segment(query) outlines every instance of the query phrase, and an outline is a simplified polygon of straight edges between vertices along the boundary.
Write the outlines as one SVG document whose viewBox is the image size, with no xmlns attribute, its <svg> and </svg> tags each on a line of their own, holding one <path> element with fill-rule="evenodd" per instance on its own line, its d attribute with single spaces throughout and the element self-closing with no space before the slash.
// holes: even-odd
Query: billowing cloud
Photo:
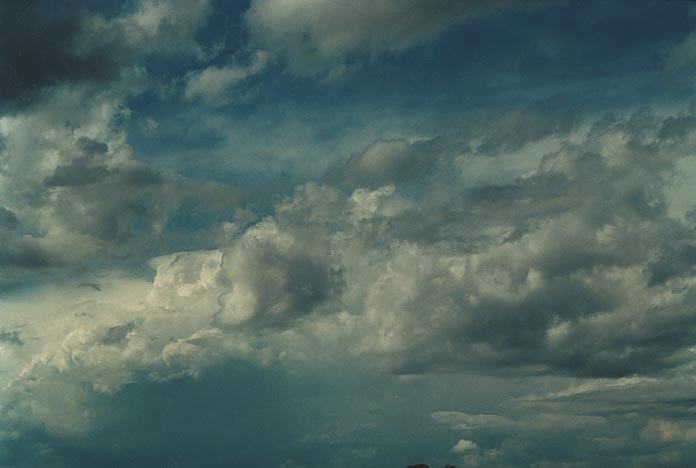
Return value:
<svg viewBox="0 0 696 468">
<path fill-rule="evenodd" d="M 637 106 L 636 93 L 669 88 L 669 99 L 684 101 L 677 72 L 668 84 L 651 83 L 663 65 L 655 37 L 668 47 L 686 28 L 654 32 L 629 47 L 632 31 L 607 27 L 637 21 L 617 6 L 591 7 L 581 16 L 576 2 L 454 1 L 357 2 L 253 0 L 246 5 L 206 1 L 142 0 L 46 7 L 38 1 L 0 7 L 9 46 L 0 44 L 0 341 L 0 466 L 186 466 L 375 467 L 421 463 L 490 467 L 688 466 L 694 458 L 693 388 L 696 341 L 696 219 L 692 188 L 696 170 L 696 104 L 678 108 L 655 97 L 655 110 Z M 611 66 L 600 56 L 577 81 L 568 62 L 585 63 L 599 43 L 611 52 Z M 668 56 L 674 69 L 689 66 L 690 36 Z M 576 50 L 578 30 L 601 31 Z M 365 73 L 347 75 L 367 63 L 378 65 Z M 642 3 L 632 15 L 644 17 L 649 8 Z"/>
<path fill-rule="evenodd" d="M 152 260 L 157 272 L 147 294 L 136 307 L 83 305 L 85 312 L 102 309 L 100 320 L 79 318 L 64 334 L 52 338 L 58 347 L 34 358 L 17 381 L 18 388 L 52 381 L 55 372 L 100 391 L 114 392 L 143 373 L 156 380 L 200 373 L 210 366 L 229 358 L 296 366 L 316 366 L 339 358 L 369 361 L 372 369 L 407 374 L 449 371 L 497 374 L 549 374 L 611 378 L 635 375 L 663 375 L 691 363 L 693 287 L 689 268 L 655 280 L 653 262 L 677 244 L 691 245 L 691 226 L 669 215 L 664 190 L 676 160 L 692 148 L 691 137 L 696 128 L 677 139 L 664 137 L 675 119 L 689 119 L 688 113 L 662 119 L 645 110 L 626 117 L 600 121 L 587 133 L 585 142 L 566 146 L 544 157 L 536 171 L 509 184 L 410 196 L 393 185 L 371 189 L 357 188 L 349 195 L 330 187 L 311 184 L 299 187 L 294 195 L 278 203 L 274 214 L 248 228 L 228 246 L 217 250 L 174 254 Z M 513 427 L 516 423 L 490 416 L 498 428 Z M 56 333 L 38 321 L 32 334 Z M 538 424 L 559 425 L 562 420 L 538 420 Z"/>
</svg>

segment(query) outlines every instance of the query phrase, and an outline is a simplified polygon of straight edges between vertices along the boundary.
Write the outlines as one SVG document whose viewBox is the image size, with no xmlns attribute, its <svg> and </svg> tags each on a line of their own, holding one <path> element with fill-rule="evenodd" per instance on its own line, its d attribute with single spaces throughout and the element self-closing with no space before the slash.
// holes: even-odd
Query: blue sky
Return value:
<svg viewBox="0 0 696 468">
<path fill-rule="evenodd" d="M 696 331 L 696 184 L 696 9 L 687 1 L 355 0 L 138 0 L 98 2 L 33 0 L 0 4 L 0 468 L 195 467 L 261 466 L 275 468 L 429 466 L 526 467 L 687 467 L 695 457 L 694 394 Z"/>
</svg>

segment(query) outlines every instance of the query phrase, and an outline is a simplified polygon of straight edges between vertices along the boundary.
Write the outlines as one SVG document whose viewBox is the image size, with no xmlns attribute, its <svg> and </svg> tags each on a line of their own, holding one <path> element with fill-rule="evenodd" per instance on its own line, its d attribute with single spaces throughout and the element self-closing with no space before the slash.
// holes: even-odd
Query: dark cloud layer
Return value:
<svg viewBox="0 0 696 468">
<path fill-rule="evenodd" d="M 4 104 L 27 104 L 45 88 L 66 82 L 95 81 L 109 80 L 118 69 L 107 50 L 101 51 L 95 50 L 84 54 L 77 51 L 77 45 L 82 29 L 82 20 L 85 13 L 82 2 L 46 2 L 39 0 L 3 2 L 0 7 L 0 101 Z"/>
</svg>

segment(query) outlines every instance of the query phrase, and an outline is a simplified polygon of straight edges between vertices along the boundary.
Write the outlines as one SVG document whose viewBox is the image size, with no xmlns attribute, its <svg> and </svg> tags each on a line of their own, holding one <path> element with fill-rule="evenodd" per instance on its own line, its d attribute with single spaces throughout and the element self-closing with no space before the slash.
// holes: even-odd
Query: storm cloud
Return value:
<svg viewBox="0 0 696 468">
<path fill-rule="evenodd" d="M 688 466 L 694 455 L 694 348 L 696 344 L 696 205 L 696 113 L 689 74 L 692 30 L 685 4 L 668 11 L 656 3 L 587 5 L 579 2 L 285 2 L 257 0 L 237 5 L 209 1 L 142 0 L 98 4 L 11 2 L 1 7 L 0 104 L 0 466 L 32 467 L 153 466 L 383 467 L 421 463 L 490 467 Z M 645 28 L 647 17 L 670 27 Z"/>
</svg>

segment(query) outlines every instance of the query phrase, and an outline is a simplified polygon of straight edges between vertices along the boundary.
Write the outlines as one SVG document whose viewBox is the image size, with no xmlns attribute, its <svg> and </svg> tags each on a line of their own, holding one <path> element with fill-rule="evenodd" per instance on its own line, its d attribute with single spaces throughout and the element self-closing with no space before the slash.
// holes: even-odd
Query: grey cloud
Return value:
<svg viewBox="0 0 696 468">
<path fill-rule="evenodd" d="M 684 414 L 684 406 L 672 407 L 675 395 L 683 395 L 687 384 L 678 380 L 665 380 L 629 378 L 616 380 L 595 380 L 575 382 L 559 393 L 548 395 L 531 395 L 505 403 L 499 414 L 476 414 L 454 411 L 433 412 L 432 417 L 438 424 L 447 425 L 461 437 L 476 444 L 475 449 L 462 453 L 462 462 L 495 467 L 508 467 L 531 463 L 541 466 L 557 466 L 561 465 L 599 467 L 609 464 L 617 466 L 660 467 L 687 465 L 694 454 L 692 444 L 695 425 L 692 416 Z M 682 404 L 688 406 L 687 400 L 681 400 Z"/>
<path fill-rule="evenodd" d="M 95 140 L 88 137 L 82 137 L 78 138 L 77 143 L 78 148 L 83 152 L 85 156 L 89 156 L 102 155 L 108 152 L 108 144 L 104 142 Z"/>
<path fill-rule="evenodd" d="M 324 176 L 325 181 L 348 190 L 358 187 L 392 184 L 423 187 L 427 187 L 435 182 L 453 184 L 460 183 L 454 175 L 455 171 L 467 171 L 468 160 L 489 156 L 500 157 L 502 166 L 506 157 L 531 145 L 549 138 L 560 139 L 579 127 L 580 121 L 578 110 L 570 106 L 561 99 L 549 99 L 502 111 L 498 110 L 473 113 L 447 131 L 434 137 L 411 140 L 403 138 L 395 138 L 375 141 L 346 161 L 334 165 Z M 667 141 L 669 132 L 689 132 L 689 116 L 680 116 L 673 121 L 666 121 L 661 132 Z M 511 187 L 490 186 L 479 187 L 469 196 L 484 198 L 488 195 L 505 197 L 503 190 L 521 190 Z M 544 190 L 544 183 L 560 188 L 561 181 L 554 179 L 554 174 L 524 182 L 528 184 L 537 183 Z M 676 139 L 683 141 L 681 133 Z"/>
<path fill-rule="evenodd" d="M 174 182 L 171 178 L 168 185 L 160 184 L 164 177 L 148 168 L 109 168 L 102 166 L 87 166 L 74 163 L 64 168 L 58 167 L 53 175 L 44 181 L 47 187 L 56 191 L 50 206 L 54 221 L 66 224 L 71 230 L 90 235 L 111 242 L 120 243 L 128 240 L 136 229 L 148 232 L 158 229 L 156 223 L 163 223 L 176 206 L 180 197 L 174 194 Z M 81 210 L 75 211 L 74 206 L 79 206 Z"/>
<path fill-rule="evenodd" d="M 107 258 L 127 259 L 138 252 L 150 252 L 171 249 L 176 242 L 191 244 L 192 240 L 210 246 L 213 241 L 198 235 L 168 231 L 168 223 L 181 209 L 211 213 L 234 209 L 242 198 L 242 191 L 217 183 L 192 180 L 141 163 L 133 157 L 131 148 L 125 143 L 121 127 L 113 123 L 120 113 L 121 97 L 80 88 L 72 90 L 56 90 L 46 94 L 44 105 L 28 109 L 22 117 L 5 117 L 17 125 L 2 138 L 7 143 L 0 152 L 3 167 L 0 197 L 2 204 L 12 208 L 2 211 L 0 261 L 3 265 L 14 268 L 43 268 L 53 266 L 97 262 Z M 85 113 L 83 107 L 89 101 L 99 112 Z M 68 128 L 62 124 L 65 118 L 71 118 L 75 128 Z"/>
<path fill-rule="evenodd" d="M 15 330 L 10 330 L 0 329 L 0 342 L 3 342 L 17 345 L 22 346 L 24 343 L 20 337 L 20 333 Z"/>
<path fill-rule="evenodd" d="M 82 157 L 72 160 L 69 164 L 57 166 L 52 175 L 44 179 L 43 184 L 48 187 L 77 187 L 101 182 L 108 178 L 121 185 L 132 187 L 141 187 L 163 183 L 165 178 L 160 172 L 146 166 L 134 164 L 129 166 L 117 167 L 111 167 L 105 164 L 93 163 L 91 158 Z"/>
<path fill-rule="evenodd" d="M 64 84 L 89 83 L 112 83 L 120 78 L 121 72 L 134 65 L 144 56 L 152 54 L 171 54 L 178 51 L 200 56 L 202 52 L 192 36 L 205 21 L 209 12 L 208 1 L 183 2 L 172 0 L 157 2 L 149 0 L 127 3 L 120 14 L 105 17 L 93 10 L 94 5 L 78 0 L 66 2 L 60 5 L 54 2 L 32 0 L 23 2 L 4 2 L 0 9 L 2 25 L 0 37 L 0 97 L 4 104 L 21 107 L 34 102 L 46 88 Z"/>
<path fill-rule="evenodd" d="M 127 338 L 128 334 L 132 332 L 135 326 L 133 322 L 128 323 L 119 325 L 112 326 L 108 328 L 104 331 L 103 336 L 98 340 L 100 344 L 105 345 L 113 345 L 118 344 L 122 342 Z"/>
<path fill-rule="evenodd" d="M 677 241 L 672 245 L 665 246 L 657 255 L 656 259 L 650 263 L 647 267 L 650 276 L 649 285 L 654 286 L 662 284 L 675 277 L 692 276 L 696 267 L 696 246 L 692 240 L 685 236 L 684 241 Z"/>
<path fill-rule="evenodd" d="M 37 239 L 27 235 L 16 236 L 14 233 L 0 232 L 0 266 L 5 267 L 15 267 L 32 269 L 45 267 L 62 263 L 60 255 L 40 243 Z"/>
<path fill-rule="evenodd" d="M 101 287 L 100 284 L 96 283 L 82 283 L 77 286 L 80 288 L 87 288 L 92 289 L 96 291 L 101 291 Z"/>
<path fill-rule="evenodd" d="M 338 259 L 330 255 L 329 244 L 315 232 L 286 230 L 271 222 L 261 222 L 242 235 L 232 247 L 218 254 L 199 256 L 182 255 L 164 258 L 156 261 L 157 271 L 154 290 L 151 296 L 153 303 L 166 307 L 207 310 L 216 326 L 223 327 L 277 328 L 282 329 L 291 328 L 295 321 L 309 315 L 321 304 L 336 297 L 345 285 Z M 186 296 L 181 292 L 187 288 L 202 289 L 201 295 Z M 310 239 L 314 239 L 312 246 L 303 243 Z"/>
<path fill-rule="evenodd" d="M 17 2 L 13 1 L 3 2 L 0 8 L 1 27 L 0 32 L 0 96 L 4 103 L 10 102 L 16 104 L 29 102 L 42 88 L 64 82 L 107 79 L 116 67 L 109 55 L 93 52 L 81 55 L 75 52 L 75 45 L 81 30 L 80 2 L 71 2 L 65 5 L 47 4 L 38 0 Z"/>
<path fill-rule="evenodd" d="M 689 357 L 681 352 L 693 342 L 688 304 L 693 293 L 687 283 L 676 292 L 667 280 L 690 277 L 694 265 L 689 253 L 694 233 L 668 214 L 664 191 L 679 155 L 689 154 L 691 129 L 686 124 L 677 136 L 664 130 L 673 126 L 675 118 L 660 118 L 643 109 L 623 119 L 605 120 L 589 133 L 587 141 L 579 145 L 565 145 L 561 150 L 542 159 L 538 172 L 509 184 L 470 189 L 463 193 L 408 206 L 390 215 L 375 216 L 369 221 L 384 226 L 378 235 L 404 239 L 422 244 L 423 259 L 439 251 L 462 254 L 461 276 L 453 276 L 447 263 L 418 268 L 418 273 L 392 266 L 393 278 L 373 290 L 375 318 L 379 323 L 378 310 L 397 316 L 396 324 L 386 326 L 400 352 L 384 354 L 386 362 L 399 372 L 410 373 L 436 369 L 534 369 L 578 375 L 613 376 L 661 372 L 684 363 Z M 414 292 L 401 297 L 396 307 L 390 292 L 406 281 Z M 433 318 L 418 312 L 435 308 L 439 327 L 431 327 Z M 660 303 L 659 287 L 672 291 L 666 303 Z M 485 293 L 487 280 L 494 283 L 498 292 Z M 629 320 L 636 326 L 629 331 L 621 325 Z M 625 297 L 643 297 L 641 304 Z M 689 123 L 688 117 L 675 117 Z"/>
<path fill-rule="evenodd" d="M 513 152 L 523 148 L 526 144 L 537 141 L 550 136 L 564 136 L 579 124 L 578 112 L 561 100 L 550 99 L 520 108 L 494 113 L 488 116 L 484 116 L 482 121 L 478 123 L 482 135 L 475 151 L 480 154 L 495 155 L 504 152 Z"/>
<path fill-rule="evenodd" d="M 461 461 L 465 464 L 500 468 L 527 465 L 544 467 L 565 466 L 601 467 L 609 465 L 646 467 L 653 466 L 666 467 L 685 462 L 693 454 L 691 449 L 646 439 L 652 431 L 660 433 L 661 426 L 638 414 L 583 415 L 574 413 L 570 410 L 555 412 L 536 412 L 531 406 L 521 411 L 506 412 L 509 416 L 440 411 L 431 415 L 437 423 L 449 426 L 466 440 L 471 440 L 475 447 L 461 454 Z"/>
<path fill-rule="evenodd" d="M 247 64 L 233 63 L 222 66 L 211 66 L 200 71 L 187 73 L 186 80 L 185 97 L 189 100 L 200 99 L 213 106 L 222 106 L 244 98 L 244 92 L 234 92 L 236 88 L 252 77 L 262 72 L 268 63 L 268 54 L 261 51 L 256 51 Z"/>
<path fill-rule="evenodd" d="M 329 0 L 318 2 L 299 2 L 291 6 L 276 0 L 254 0 L 245 15 L 253 44 L 283 58 L 292 72 L 303 74 L 320 74 L 333 70 L 334 74 L 346 68 L 346 63 L 350 64 L 375 57 L 382 53 L 396 53 L 429 41 L 448 29 L 474 16 L 504 8 L 527 8 L 548 2 L 527 2 L 508 0 L 462 2 L 449 0 L 426 1 L 422 0 L 388 1 L 366 4 L 355 1 L 342 2 Z"/>
<path fill-rule="evenodd" d="M 439 140 L 432 140 L 409 142 L 403 139 L 393 139 L 376 141 L 359 154 L 352 157 L 346 163 L 331 170 L 326 176 L 327 182 L 347 182 L 354 186 L 362 186 L 369 185 L 373 186 L 417 180 L 423 181 L 429 177 L 435 169 L 438 163 L 446 159 L 447 154 Z"/>
<path fill-rule="evenodd" d="M 430 192 L 408 198 L 391 188 L 357 189 L 349 197 L 332 188 L 307 185 L 277 207 L 274 217 L 253 226 L 214 262 L 214 286 L 200 286 L 207 263 L 176 257 L 168 267 L 159 267 L 154 295 L 163 307 L 193 311 L 200 307 L 214 315 L 218 327 L 294 328 L 317 309 L 330 324 L 340 304 L 368 331 L 355 350 L 372 356 L 376 365 L 401 373 L 464 369 L 480 372 L 540 372 L 592 376 L 613 376 L 662 372 L 684 363 L 683 350 L 693 342 L 688 304 L 692 294 L 689 286 L 669 283 L 689 277 L 692 268 L 690 259 L 691 231 L 668 215 L 664 187 L 681 148 L 688 146 L 688 131 L 665 139 L 663 129 L 673 123 L 643 110 L 624 118 L 604 119 L 589 132 L 585 143 L 567 145 L 543 158 L 536 172 L 508 184 Z M 85 220 L 63 212 L 59 216 L 98 238 L 117 240 L 129 232 L 105 221 L 141 216 L 137 210 L 125 217 L 130 198 L 115 194 L 107 207 L 102 201 Z M 398 140 L 378 143 L 350 164 L 359 168 L 370 151 L 393 150 L 385 171 L 375 173 L 391 182 L 421 157 L 439 154 L 436 140 L 413 144 Z M 88 208 L 95 191 L 112 190 L 104 183 L 99 187 L 65 191 L 65 201 Z M 193 274 L 185 283 L 201 294 L 189 296 L 173 278 Z M 630 317 L 636 328 L 627 329 L 621 325 Z M 149 208 L 143 207 L 143 218 L 151 219 Z"/>
<path fill-rule="evenodd" d="M 18 396 L 33 378 L 48 384 L 56 373 L 70 385 L 89 385 L 97 392 L 112 393 L 139 379 L 166 381 L 184 376 L 198 377 L 229 358 L 300 368 L 345 362 L 388 373 L 425 374 L 444 372 L 521 376 L 619 380 L 632 376 L 664 378 L 694 365 L 690 349 L 695 343 L 691 260 L 692 228 L 686 221 L 670 216 L 667 190 L 678 160 L 693 150 L 687 125 L 677 132 L 663 131 L 675 122 L 643 109 L 627 116 L 602 119 L 589 130 L 584 141 L 566 144 L 540 159 L 537 170 L 509 182 L 476 187 L 442 186 L 436 182 L 413 193 L 391 185 L 354 188 L 349 194 L 329 186 L 306 184 L 276 204 L 273 213 L 229 237 L 229 244 L 214 250 L 170 254 L 151 261 L 157 272 L 151 284 L 141 284 L 133 305 L 113 303 L 113 286 L 103 285 L 98 308 L 88 302 L 67 308 L 74 323 L 69 333 L 35 327 L 51 344 L 12 387 Z M 574 461 L 597 440 L 611 441 L 630 420 L 605 414 L 584 414 L 577 408 L 577 414 L 500 414 L 500 423 L 467 421 L 473 434 L 461 437 L 477 443 L 464 453 L 489 466 L 512 466 L 515 458 L 528 461 L 555 426 L 554 442 L 578 448 L 567 457 L 558 450 L 543 461 L 549 466 L 567 459 Z M 97 191 L 113 193 L 113 206 L 95 205 L 93 214 L 118 210 L 131 199 L 118 193 L 123 165 L 98 184 L 52 188 L 65 204 L 87 206 Z M 65 211 L 57 219 L 73 219 L 77 230 L 105 239 L 113 238 Z M 433 148 L 430 140 L 422 147 L 398 140 L 396 148 L 417 159 Z M 157 199 L 170 180 L 164 175 L 165 183 L 136 189 Z M 600 452 L 597 465 L 624 456 L 608 450 Z M 630 433 L 638 447 L 647 419 Z M 657 447 L 643 453 L 653 463 L 663 454 Z M 78 414 L 67 426 L 90 427 Z M 645 429 L 645 437 L 659 433 L 659 424 Z M 660 272 L 659 261 L 672 265 L 674 271 Z M 516 432 L 534 442 L 526 447 Z M 403 170 L 399 151 L 395 172 Z M 92 314 L 76 316 L 76 307 Z M 57 424 L 52 431 L 68 430 Z"/>
<path fill-rule="evenodd" d="M 13 231 L 17 229 L 19 225 L 19 221 L 16 215 L 13 211 L 6 208 L 0 205 L 0 228 Z"/>
<path fill-rule="evenodd" d="M 62 165 L 57 167 L 52 175 L 44 179 L 44 184 L 48 187 L 53 187 L 76 186 L 86 185 L 98 182 L 108 176 L 109 172 L 107 168 L 103 166 L 96 166 L 88 165 L 88 161 L 81 159 L 75 159 L 68 165 Z"/>
</svg>

